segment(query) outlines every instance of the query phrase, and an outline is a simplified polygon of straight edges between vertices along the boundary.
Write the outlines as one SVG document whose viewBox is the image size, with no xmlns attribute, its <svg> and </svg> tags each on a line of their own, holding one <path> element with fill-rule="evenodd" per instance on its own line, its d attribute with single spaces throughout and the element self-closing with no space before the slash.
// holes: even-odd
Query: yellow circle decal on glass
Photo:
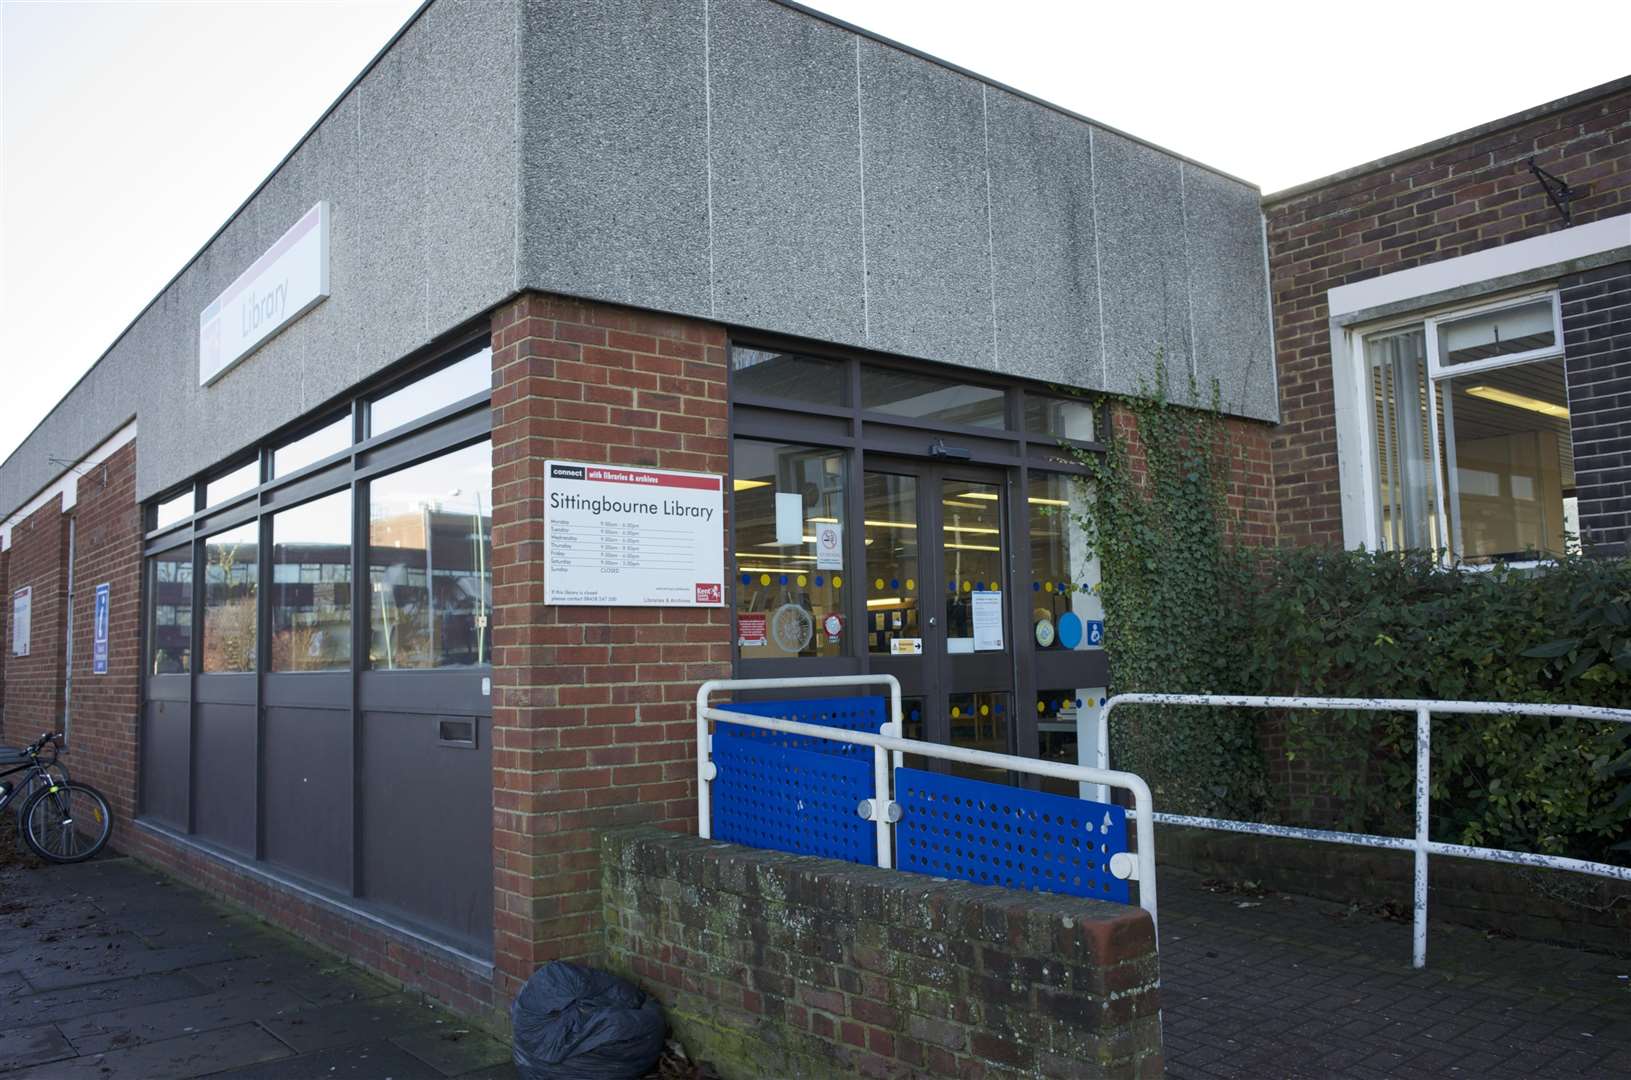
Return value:
<svg viewBox="0 0 1631 1080">
<path fill-rule="evenodd" d="M 1054 584 L 1051 582 L 1045 582 L 1044 585 L 1044 591 L 1050 593 L 1054 592 Z"/>
<path fill-rule="evenodd" d="M 982 704 L 979 710 L 981 716 L 987 716 L 990 712 L 990 706 Z"/>
<path fill-rule="evenodd" d="M 966 580 L 962 582 L 963 591 L 967 593 L 972 591 L 972 583 Z"/>
<path fill-rule="evenodd" d="M 843 582 L 842 577 L 835 575 L 832 579 L 832 584 L 834 588 L 838 588 L 842 586 Z"/>
<path fill-rule="evenodd" d="M 761 586 L 768 586 L 771 580 L 770 575 L 766 574 L 761 574 L 760 581 Z"/>
<path fill-rule="evenodd" d="M 915 590 L 915 579 L 908 578 L 906 582 L 906 587 L 909 592 Z"/>
<path fill-rule="evenodd" d="M 951 711 L 951 716 L 954 718 L 960 718 L 961 714 L 960 707 L 953 707 Z"/>
<path fill-rule="evenodd" d="M 1045 701 L 1039 700 L 1036 705 L 1036 709 L 1039 714 L 1044 713 L 1046 709 L 1046 705 Z"/>
<path fill-rule="evenodd" d="M 884 582 L 882 577 L 875 579 L 874 586 L 876 590 L 882 590 L 884 587 Z"/>
<path fill-rule="evenodd" d="M 802 574 L 797 577 L 797 583 L 801 588 L 807 585 L 808 580 L 807 576 Z"/>
</svg>

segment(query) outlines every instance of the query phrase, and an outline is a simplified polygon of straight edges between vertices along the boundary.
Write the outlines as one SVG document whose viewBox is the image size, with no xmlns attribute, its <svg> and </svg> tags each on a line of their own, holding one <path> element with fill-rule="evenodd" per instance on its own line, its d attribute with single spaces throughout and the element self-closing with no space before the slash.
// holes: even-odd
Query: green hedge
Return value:
<svg viewBox="0 0 1631 1080">
<path fill-rule="evenodd" d="M 1631 706 L 1631 560 L 1569 559 L 1540 571 L 1446 571 L 1426 552 L 1399 555 L 1323 550 L 1280 550 L 1246 555 L 1248 587 L 1223 617 L 1240 648 L 1232 691 L 1335 696 L 1400 697 Z M 1631 729 L 1624 725 L 1513 717 L 1439 717 L 1434 720 L 1432 772 L 1433 836 L 1442 840 L 1626 862 L 1631 841 Z M 1413 796 L 1414 717 L 1306 712 L 1289 717 L 1286 749 L 1347 807 L 1342 825 L 1408 833 Z"/>
</svg>

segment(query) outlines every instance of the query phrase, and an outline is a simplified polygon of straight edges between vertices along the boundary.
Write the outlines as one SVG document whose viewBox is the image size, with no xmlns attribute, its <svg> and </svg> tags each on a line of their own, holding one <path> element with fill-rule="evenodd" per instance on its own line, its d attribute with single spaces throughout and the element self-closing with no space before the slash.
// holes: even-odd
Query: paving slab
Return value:
<svg viewBox="0 0 1631 1080">
<path fill-rule="evenodd" d="M 292 1057 L 291 1049 L 256 1024 L 247 1024 L 124 1048 L 104 1053 L 69 1058 L 7 1074 L 7 1080 L 89 1080 L 150 1080 L 161 1077 L 177 1080 L 214 1074 L 237 1066 Z M 285 1075 L 292 1077 L 314 1075 L 293 1070 Z"/>
<path fill-rule="evenodd" d="M 76 1050 L 55 1025 L 44 1024 L 0 1032 L 0 1071 L 13 1069 L 75 1056 Z"/>
<path fill-rule="evenodd" d="M 91 1014 L 58 1023 L 78 1054 L 93 1054 L 139 1043 L 156 1041 L 256 1021 L 270 1014 L 307 1007 L 306 1001 L 291 992 L 277 986 L 249 986 Z"/>
</svg>

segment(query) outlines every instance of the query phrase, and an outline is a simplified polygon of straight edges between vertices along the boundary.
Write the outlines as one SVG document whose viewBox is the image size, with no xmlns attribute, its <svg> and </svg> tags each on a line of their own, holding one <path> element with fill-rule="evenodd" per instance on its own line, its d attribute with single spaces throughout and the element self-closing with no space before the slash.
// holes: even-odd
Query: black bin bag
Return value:
<svg viewBox="0 0 1631 1080">
<path fill-rule="evenodd" d="M 521 1080 L 636 1080 L 650 1071 L 663 1050 L 667 1028 L 659 1003 L 637 987 L 611 973 L 557 960 L 538 969 L 525 985 L 512 1006 L 513 1058 Z"/>
</svg>

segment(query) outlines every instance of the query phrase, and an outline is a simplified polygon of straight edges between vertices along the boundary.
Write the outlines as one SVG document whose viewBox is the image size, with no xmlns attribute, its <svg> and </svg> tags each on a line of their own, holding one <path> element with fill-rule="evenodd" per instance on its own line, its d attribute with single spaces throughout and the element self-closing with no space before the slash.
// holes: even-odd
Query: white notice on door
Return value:
<svg viewBox="0 0 1631 1080">
<path fill-rule="evenodd" d="M 842 546 L 842 527 L 835 523 L 822 523 L 816 527 L 817 556 L 816 569 L 821 570 L 835 570 L 839 571 L 843 569 Z"/>
<path fill-rule="evenodd" d="M 1004 647 L 1002 620 L 1002 592 L 976 592 L 971 594 L 974 646 L 975 651 L 1001 651 Z"/>
<path fill-rule="evenodd" d="M 799 493 L 776 492 L 775 497 L 775 521 L 776 543 L 784 546 L 803 544 L 803 496 Z"/>
</svg>

